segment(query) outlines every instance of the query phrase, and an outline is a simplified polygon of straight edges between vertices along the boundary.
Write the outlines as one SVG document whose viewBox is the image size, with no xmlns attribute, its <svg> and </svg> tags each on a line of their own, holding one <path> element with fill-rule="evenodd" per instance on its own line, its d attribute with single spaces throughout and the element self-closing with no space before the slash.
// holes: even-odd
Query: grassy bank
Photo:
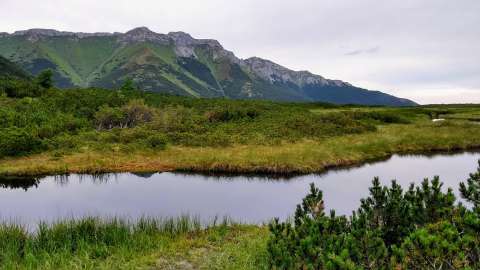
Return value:
<svg viewBox="0 0 480 270">
<path fill-rule="evenodd" d="M 268 233 L 266 228 L 225 223 L 214 225 L 206 229 L 201 229 L 198 222 L 185 216 L 184 218 L 165 220 L 145 219 L 133 223 L 118 219 L 104 220 L 93 218 L 60 222 L 51 225 L 41 224 L 34 234 L 17 225 L 0 225 L 0 269 L 195 269 L 258 269 L 265 268 L 266 244 Z"/>
<path fill-rule="evenodd" d="M 423 153 L 474 149 L 480 147 L 480 125 L 462 120 L 452 120 L 434 123 L 427 119 L 420 119 L 411 124 L 400 124 L 380 125 L 375 132 L 332 137 L 319 140 L 303 140 L 295 142 L 284 142 L 277 145 L 236 145 L 224 147 L 200 147 L 170 146 L 166 149 L 158 151 L 150 149 L 130 149 L 119 144 L 104 145 L 100 151 L 88 147 L 60 155 L 55 151 L 20 157 L 2 159 L 0 163 L 0 174 L 14 176 L 30 176 L 48 174 L 118 172 L 144 172 L 180 170 L 201 172 L 266 173 L 311 173 L 320 172 L 330 167 L 354 165 L 369 161 L 387 158 L 393 153 Z"/>
</svg>

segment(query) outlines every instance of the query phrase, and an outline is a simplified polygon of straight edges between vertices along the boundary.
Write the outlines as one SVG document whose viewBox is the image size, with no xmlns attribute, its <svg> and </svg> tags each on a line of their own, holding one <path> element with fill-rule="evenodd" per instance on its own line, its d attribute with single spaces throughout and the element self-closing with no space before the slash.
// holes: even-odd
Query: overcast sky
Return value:
<svg viewBox="0 0 480 270">
<path fill-rule="evenodd" d="M 100 32 L 124 32 L 139 26 L 146 26 L 155 32 L 185 31 L 197 38 L 213 38 L 219 40 L 225 48 L 234 52 L 238 57 L 245 58 L 256 56 L 269 59 L 295 70 L 307 70 L 331 79 L 340 79 L 361 87 L 383 91 L 424 103 L 480 102 L 480 0 L 298 0 L 294 1 L 266 0 L 137 0 L 133 1 L 121 0 L 0 0 L 0 32 L 10 32 L 32 28 L 51 28 L 67 31 Z"/>
</svg>

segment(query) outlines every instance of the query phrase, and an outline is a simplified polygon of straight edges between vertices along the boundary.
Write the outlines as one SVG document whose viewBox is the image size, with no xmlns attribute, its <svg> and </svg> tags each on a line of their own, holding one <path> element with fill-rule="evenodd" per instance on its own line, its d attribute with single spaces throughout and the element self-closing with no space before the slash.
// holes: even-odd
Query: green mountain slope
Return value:
<svg viewBox="0 0 480 270">
<path fill-rule="evenodd" d="M 55 30 L 37 29 L 16 32 L 12 34 L 0 33 L 0 54 L 19 65 L 34 75 L 46 68 L 52 69 L 57 86 L 64 88 L 93 86 L 111 88 L 117 88 L 128 78 L 133 79 L 140 88 L 144 90 L 197 97 L 224 97 L 238 99 L 264 99 L 290 101 L 324 101 L 341 104 L 350 103 L 376 105 L 392 105 L 396 106 L 415 105 L 412 101 L 397 98 L 377 91 L 368 91 L 340 81 L 328 80 L 320 76 L 305 72 L 293 71 L 262 58 L 239 59 L 231 52 L 224 49 L 218 41 L 206 39 L 195 39 L 183 32 L 175 32 L 167 34 L 157 34 L 143 27 L 134 29 L 126 33 L 82 33 L 60 32 Z"/>
<path fill-rule="evenodd" d="M 29 79 L 30 77 L 28 74 L 19 67 L 13 63 L 1 56 L 0 57 L 0 77 L 12 77 L 22 79 Z"/>
</svg>

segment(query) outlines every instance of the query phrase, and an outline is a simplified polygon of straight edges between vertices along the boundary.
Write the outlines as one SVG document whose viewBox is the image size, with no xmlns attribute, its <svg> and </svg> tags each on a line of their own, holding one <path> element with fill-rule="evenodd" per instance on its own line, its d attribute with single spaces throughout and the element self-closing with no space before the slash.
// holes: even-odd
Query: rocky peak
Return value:
<svg viewBox="0 0 480 270">
<path fill-rule="evenodd" d="M 264 59 L 257 57 L 252 57 L 245 60 L 244 61 L 254 70 L 261 70 L 265 71 L 265 76 L 268 72 L 269 75 L 281 73 L 288 73 L 293 71 L 289 69 L 288 69 L 269 60 Z"/>
<path fill-rule="evenodd" d="M 168 36 L 173 40 L 175 44 L 182 46 L 203 45 L 207 45 L 211 47 L 223 49 L 223 48 L 220 43 L 216 40 L 210 39 L 197 39 L 193 38 L 190 34 L 183 32 L 179 31 L 181 32 L 172 32 L 168 33 Z"/>
<path fill-rule="evenodd" d="M 117 36 L 121 33 L 116 32 L 112 34 L 113 33 L 101 32 L 93 33 L 89 33 L 77 32 L 79 33 L 75 33 L 75 36 L 79 38 L 97 37 L 115 36 Z"/>
<path fill-rule="evenodd" d="M 90 37 L 111 36 L 119 33 L 111 34 L 113 33 L 89 33 L 75 32 L 59 31 L 52 29 L 29 29 L 27 30 L 17 31 L 12 34 L 12 36 L 22 36 L 26 37 L 28 41 L 34 42 L 39 40 L 43 38 L 54 37 L 63 37 L 84 38 Z M 8 36 L 8 33 L 0 33 L 0 37 Z"/>
<path fill-rule="evenodd" d="M 180 32 L 172 32 L 168 33 L 168 35 L 175 43 L 176 44 L 183 46 L 188 45 L 193 45 L 197 42 L 196 41 L 190 34 L 184 32 L 178 31 Z"/>
<path fill-rule="evenodd" d="M 144 35 L 144 36 L 148 35 L 152 35 L 157 34 L 149 29 L 150 28 L 144 27 L 138 27 L 133 29 L 132 29 L 126 32 L 125 35 L 129 35 L 133 36 Z"/>
<path fill-rule="evenodd" d="M 12 34 L 14 36 L 22 36 L 26 37 L 29 41 L 33 42 L 37 41 L 42 38 L 47 37 L 69 36 L 73 36 L 74 34 L 75 33 L 67 32 L 61 32 L 56 30 L 50 29 L 29 29 L 27 30 L 17 31 Z"/>
<path fill-rule="evenodd" d="M 169 39 L 166 35 L 158 34 L 152 31 L 146 27 L 140 27 L 132 29 L 124 34 L 120 35 L 119 40 L 121 42 L 131 43 L 132 42 L 143 42 L 147 41 L 156 42 L 163 44 L 169 44 Z"/>
<path fill-rule="evenodd" d="M 341 81 L 327 80 L 321 76 L 313 74 L 307 71 L 294 71 L 268 60 L 257 57 L 254 57 L 244 60 L 244 62 L 251 72 L 252 72 L 261 78 L 270 82 L 281 82 L 285 83 L 287 82 L 292 83 L 300 87 L 311 84 L 319 84 L 323 86 L 345 86 L 350 84 L 345 83 Z"/>
<path fill-rule="evenodd" d="M 14 32 L 13 35 L 16 36 L 25 36 L 29 35 L 34 36 L 32 35 L 41 36 L 50 36 L 48 37 L 56 36 L 73 35 L 73 33 L 69 32 L 63 32 L 52 29 L 44 29 L 34 28 L 36 29 L 31 29 L 19 31 Z"/>
<path fill-rule="evenodd" d="M 185 57 L 196 57 L 195 52 L 195 47 L 200 46 L 205 46 L 209 47 L 212 51 L 214 57 L 218 57 L 227 55 L 224 50 L 220 43 L 216 40 L 210 39 L 197 39 L 193 38 L 190 34 L 183 32 L 171 32 L 167 34 L 172 40 L 175 45 L 175 50 L 178 56 Z"/>
</svg>

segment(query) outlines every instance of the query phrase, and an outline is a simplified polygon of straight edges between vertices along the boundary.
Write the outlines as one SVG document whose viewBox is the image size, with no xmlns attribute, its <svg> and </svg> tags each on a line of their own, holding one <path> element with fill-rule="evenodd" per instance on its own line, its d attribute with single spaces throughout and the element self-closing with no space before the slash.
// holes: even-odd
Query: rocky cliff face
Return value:
<svg viewBox="0 0 480 270">
<path fill-rule="evenodd" d="M 158 34 L 152 31 L 145 27 L 138 27 L 140 28 L 136 28 L 129 31 L 124 34 L 118 34 L 117 36 L 119 42 L 129 44 L 127 43 L 149 42 L 155 42 L 155 43 L 168 45 L 170 42 L 170 40 L 166 35 Z"/>
<path fill-rule="evenodd" d="M 263 59 L 258 57 L 252 57 L 244 61 L 246 65 L 251 71 L 265 80 L 273 83 L 275 82 L 292 83 L 300 87 L 311 84 L 317 84 L 323 86 L 334 86 L 336 87 L 351 86 L 350 84 L 337 80 L 328 80 L 318 75 L 313 74 L 307 71 L 294 71 L 277 64 L 268 60 Z"/>
<path fill-rule="evenodd" d="M 326 101 L 336 103 L 354 103 L 384 105 L 411 105 L 415 103 L 400 99 L 378 92 L 369 91 L 355 87 L 348 83 L 338 80 L 330 80 L 306 71 L 294 71 L 265 59 L 254 57 L 245 60 L 237 58 L 232 52 L 225 49 L 218 41 L 211 39 L 196 39 L 184 32 L 171 32 L 167 34 L 156 33 L 145 27 L 139 27 L 124 33 L 83 33 L 65 32 L 48 29 L 33 29 L 12 33 L 0 33 L 0 54 L 19 64 L 34 74 L 45 68 L 55 69 L 56 78 L 64 87 L 79 86 L 83 87 L 87 86 L 116 87 L 127 78 L 132 78 L 143 88 L 149 91 L 156 91 L 176 94 L 198 96 L 223 96 L 233 98 L 255 98 L 294 101 Z M 75 47 L 75 53 L 68 52 Z"/>
</svg>

